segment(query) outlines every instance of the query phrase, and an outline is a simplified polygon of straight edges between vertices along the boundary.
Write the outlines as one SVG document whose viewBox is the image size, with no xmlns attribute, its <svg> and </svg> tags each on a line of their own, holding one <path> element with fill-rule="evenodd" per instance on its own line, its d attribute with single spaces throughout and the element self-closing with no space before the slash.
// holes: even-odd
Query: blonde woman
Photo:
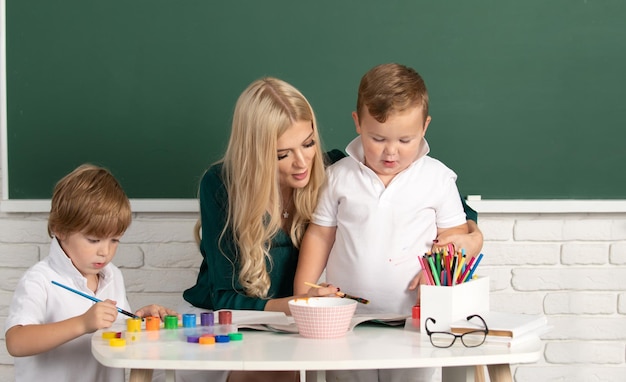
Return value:
<svg viewBox="0 0 626 382">
<path fill-rule="evenodd" d="M 200 248 L 203 258 L 196 285 L 184 292 L 183 299 L 197 307 L 216 310 L 221 309 L 267 310 L 289 312 L 287 302 L 293 296 L 293 283 L 298 257 L 298 247 L 317 202 L 319 190 L 324 180 L 324 157 L 320 147 L 318 128 L 312 107 L 303 95 L 290 84 L 275 78 L 263 78 L 254 82 L 240 95 L 235 108 L 230 139 L 224 158 L 209 168 L 202 178 L 199 194 L 201 214 L 201 233 Z M 331 288 L 311 291 L 312 294 L 329 294 L 335 291 Z"/>
<path fill-rule="evenodd" d="M 298 248 L 317 202 L 319 190 L 325 178 L 324 157 L 321 151 L 316 120 L 311 106 L 304 96 L 290 84 L 275 78 L 263 78 L 254 82 L 240 95 L 235 108 L 230 139 L 224 158 L 207 170 L 202 179 L 199 192 L 201 218 L 196 227 L 196 235 L 203 258 L 196 284 L 183 293 L 184 300 L 196 307 L 215 310 L 233 309 L 281 311 L 289 314 L 287 301 L 293 297 L 293 283 L 298 257 Z M 287 381 L 298 380 L 298 372 L 190 372 L 177 372 L 177 380 L 188 381 L 212 380 L 247 381 Z M 336 287 L 309 290 L 310 296 L 336 293 Z M 337 159 L 344 155 L 337 151 L 330 154 Z"/>
</svg>

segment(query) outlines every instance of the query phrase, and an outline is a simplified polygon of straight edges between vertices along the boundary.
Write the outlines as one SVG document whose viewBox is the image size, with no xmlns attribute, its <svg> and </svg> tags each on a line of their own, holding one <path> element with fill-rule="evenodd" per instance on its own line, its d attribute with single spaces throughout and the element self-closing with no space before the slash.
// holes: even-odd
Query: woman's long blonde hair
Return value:
<svg viewBox="0 0 626 382">
<path fill-rule="evenodd" d="M 310 173 L 310 182 L 303 188 L 294 190 L 292 198 L 295 207 L 290 233 L 292 243 L 298 248 L 317 203 L 320 188 L 324 181 L 324 163 L 316 120 L 312 107 L 300 91 L 284 81 L 267 76 L 254 82 L 240 95 L 235 108 L 230 139 L 223 161 L 223 175 L 229 200 L 227 221 L 219 241 L 225 237 L 225 233 L 230 227 L 236 245 L 240 269 L 239 281 L 248 296 L 267 298 L 270 282 L 266 261 L 271 265 L 270 248 L 272 238 L 281 230 L 281 196 L 278 176 L 277 139 L 297 121 L 311 121 L 316 153 Z"/>
</svg>

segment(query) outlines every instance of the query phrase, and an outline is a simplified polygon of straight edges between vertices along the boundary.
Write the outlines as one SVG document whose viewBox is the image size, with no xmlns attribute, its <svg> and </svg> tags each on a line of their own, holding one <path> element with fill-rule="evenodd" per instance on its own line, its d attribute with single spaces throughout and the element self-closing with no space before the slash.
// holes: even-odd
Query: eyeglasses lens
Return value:
<svg viewBox="0 0 626 382">
<path fill-rule="evenodd" d="M 438 347 L 442 347 L 444 348 L 449 347 L 453 344 L 455 340 L 455 336 L 454 335 L 450 333 L 440 332 L 431 333 L 430 340 L 433 346 Z"/>
<path fill-rule="evenodd" d="M 474 332 L 470 332 L 466 333 L 461 336 L 461 339 L 463 343 L 466 347 L 475 347 L 481 345 L 485 340 L 485 336 L 486 338 L 485 332 L 480 331 L 476 331 Z"/>
</svg>

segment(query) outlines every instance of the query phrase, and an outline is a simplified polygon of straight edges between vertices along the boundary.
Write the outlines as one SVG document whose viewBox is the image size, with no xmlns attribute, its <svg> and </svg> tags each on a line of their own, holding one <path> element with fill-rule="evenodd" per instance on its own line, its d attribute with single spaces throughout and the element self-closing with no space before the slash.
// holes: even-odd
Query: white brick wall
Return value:
<svg viewBox="0 0 626 382">
<path fill-rule="evenodd" d="M 491 277 L 491 308 L 505 311 L 546 314 L 554 330 L 544 335 L 545 346 L 543 359 L 534 365 L 514 365 L 515 380 L 519 382 L 558 381 L 622 381 L 626 379 L 626 234 L 626 215 L 594 214 L 560 214 L 554 217 L 544 213 L 518 215 L 482 214 L 479 221 L 485 236 L 484 255 L 481 273 Z M 124 272 L 131 306 L 138 307 L 151 303 L 159 303 L 176 308 L 182 291 L 193 284 L 201 258 L 193 241 L 192 230 L 196 217 L 195 213 L 158 214 L 138 213 L 125 236 L 114 261 Z M 47 254 L 49 240 L 46 234 L 46 214 L 5 214 L 0 214 L 0 321 L 4 323 L 15 283 L 26 269 Z M 5 346 L 0 346 L 0 381 L 12 380 L 12 359 L 6 352 Z M 4 342 L 4 331 L 0 338 Z"/>
</svg>

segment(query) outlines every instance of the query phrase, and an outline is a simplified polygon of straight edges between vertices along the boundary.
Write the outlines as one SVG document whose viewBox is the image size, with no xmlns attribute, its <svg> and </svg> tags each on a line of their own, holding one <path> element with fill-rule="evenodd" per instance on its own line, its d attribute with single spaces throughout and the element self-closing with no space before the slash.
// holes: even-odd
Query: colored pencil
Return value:
<svg viewBox="0 0 626 382">
<path fill-rule="evenodd" d="M 483 256 L 482 252 L 477 258 L 474 264 L 467 277 L 467 281 L 471 280 L 474 273 L 479 264 L 483 257 Z"/>
<path fill-rule="evenodd" d="M 418 256 L 418 261 L 419 261 L 422 268 L 422 271 L 425 272 L 429 284 L 427 285 L 435 285 L 431 274 L 429 271 L 425 261 L 424 257 Z"/>
<path fill-rule="evenodd" d="M 435 257 L 435 255 L 431 255 L 433 256 L 427 256 L 427 260 L 430 266 L 432 271 L 432 275 L 435 283 L 435 285 L 439 286 L 441 285 L 438 274 L 437 268 L 434 263 L 433 257 Z"/>
<path fill-rule="evenodd" d="M 456 282 L 460 283 L 465 282 L 466 278 L 469 273 L 474 262 L 476 258 L 474 257 L 472 257 L 466 267 L 464 271 L 461 275 L 458 281 Z"/>
<path fill-rule="evenodd" d="M 454 276 L 456 273 L 456 269 L 458 264 L 457 260 L 457 256 L 453 254 L 452 258 L 450 276 L 451 274 L 452 285 L 453 287 L 456 283 L 456 279 Z"/>
<path fill-rule="evenodd" d="M 444 260 L 445 266 L 445 271 L 444 271 L 446 276 L 445 279 L 446 280 L 445 285 L 451 286 L 453 284 L 451 280 L 451 272 L 450 263 L 451 255 L 444 253 L 443 262 Z"/>
<path fill-rule="evenodd" d="M 457 269 L 456 280 L 457 284 L 459 284 L 462 282 L 461 279 L 461 275 L 464 271 L 465 269 L 465 265 L 466 257 L 464 256 L 461 257 L 460 265 Z"/>
</svg>

